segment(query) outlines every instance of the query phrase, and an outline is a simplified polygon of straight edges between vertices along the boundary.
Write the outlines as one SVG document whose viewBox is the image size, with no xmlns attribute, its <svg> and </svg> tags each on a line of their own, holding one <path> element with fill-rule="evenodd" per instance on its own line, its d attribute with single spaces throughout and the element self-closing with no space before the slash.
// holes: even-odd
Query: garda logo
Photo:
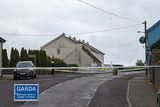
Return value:
<svg viewBox="0 0 160 107">
<path fill-rule="evenodd" d="M 39 99 L 39 84 L 14 84 L 14 101 L 38 101 Z"/>
</svg>

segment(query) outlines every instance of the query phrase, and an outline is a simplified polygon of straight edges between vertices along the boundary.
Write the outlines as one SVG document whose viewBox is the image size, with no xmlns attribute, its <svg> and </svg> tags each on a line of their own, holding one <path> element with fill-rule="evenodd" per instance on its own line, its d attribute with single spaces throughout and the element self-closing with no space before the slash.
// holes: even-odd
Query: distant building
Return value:
<svg viewBox="0 0 160 107">
<path fill-rule="evenodd" d="M 4 42 L 5 44 L 6 40 L 0 37 L 0 67 L 2 67 L 2 56 L 3 44 Z M 0 74 L 2 77 L 2 70 L 0 68 Z"/>
<path fill-rule="evenodd" d="M 46 44 L 40 48 L 43 50 L 45 50 L 47 55 L 51 57 L 58 58 L 59 58 L 65 61 L 65 63 L 70 64 L 77 64 L 79 66 L 92 66 L 90 65 L 94 62 L 96 62 L 97 65 L 100 66 L 103 64 L 104 60 L 104 56 L 105 54 L 99 50 L 93 47 L 87 42 L 86 42 L 83 40 L 76 40 L 76 38 L 74 37 L 72 38 L 71 36 L 67 37 L 66 37 L 64 33 L 59 36 Z"/>
</svg>

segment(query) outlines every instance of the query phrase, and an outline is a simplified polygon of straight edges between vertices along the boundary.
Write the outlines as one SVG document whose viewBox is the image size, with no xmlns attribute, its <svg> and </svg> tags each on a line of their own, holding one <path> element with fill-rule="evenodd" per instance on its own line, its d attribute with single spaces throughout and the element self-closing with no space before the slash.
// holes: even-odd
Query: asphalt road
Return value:
<svg viewBox="0 0 160 107">
<path fill-rule="evenodd" d="M 40 98 L 38 102 L 31 102 L 27 103 L 20 107 L 88 107 L 88 105 L 90 101 L 94 95 L 96 91 L 96 90 L 100 85 L 109 80 L 112 79 L 112 75 L 110 74 L 96 74 L 91 76 L 78 78 L 71 80 L 68 81 L 60 84 L 56 86 L 51 88 L 40 95 Z"/>
<path fill-rule="evenodd" d="M 125 73 L 121 74 L 117 77 L 112 78 L 112 74 L 94 74 L 96 75 L 88 74 L 79 74 L 67 75 L 61 74 L 53 76 L 49 75 L 38 76 L 36 79 L 28 79 L 18 80 L 16 81 L 11 78 L 6 77 L 5 79 L 0 80 L 0 107 L 53 107 L 126 107 L 128 106 L 126 98 L 128 81 L 133 78 L 140 76 L 145 74 L 143 73 L 138 73 L 134 72 L 136 73 Z M 14 83 L 39 83 L 41 96 L 40 94 L 40 97 L 39 102 L 31 102 L 27 103 L 23 102 L 14 102 L 13 99 L 13 89 Z"/>
<path fill-rule="evenodd" d="M 37 78 L 35 79 L 24 79 L 26 78 L 19 80 L 13 80 L 12 76 L 4 76 L 4 78 L 1 78 L 0 81 L 0 107 L 18 107 L 24 104 L 26 102 L 14 102 L 13 99 L 14 98 L 13 95 L 13 91 L 14 83 L 30 84 L 35 83 L 39 83 L 40 89 L 40 93 L 47 89 L 56 85 L 60 83 L 62 83 L 66 81 L 81 77 L 83 77 L 91 75 L 92 74 L 76 74 L 70 75 L 62 74 L 58 74 L 53 76 L 51 75 L 45 75 L 37 76 Z"/>
</svg>

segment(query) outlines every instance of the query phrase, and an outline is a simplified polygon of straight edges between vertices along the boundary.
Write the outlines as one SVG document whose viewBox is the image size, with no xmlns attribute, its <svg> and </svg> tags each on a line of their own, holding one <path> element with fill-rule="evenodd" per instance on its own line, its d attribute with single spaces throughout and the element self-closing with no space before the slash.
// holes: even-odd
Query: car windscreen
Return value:
<svg viewBox="0 0 160 107">
<path fill-rule="evenodd" d="M 30 63 L 18 63 L 16 67 L 20 68 L 23 67 L 32 67 L 32 64 Z"/>
</svg>

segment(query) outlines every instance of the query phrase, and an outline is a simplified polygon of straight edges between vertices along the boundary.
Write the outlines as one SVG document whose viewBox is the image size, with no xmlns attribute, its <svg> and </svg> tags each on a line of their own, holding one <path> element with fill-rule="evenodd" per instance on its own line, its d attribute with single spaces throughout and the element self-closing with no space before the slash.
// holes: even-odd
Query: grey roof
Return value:
<svg viewBox="0 0 160 107">
<path fill-rule="evenodd" d="M 99 59 L 92 54 L 85 46 L 82 46 L 82 50 L 86 52 L 89 56 L 97 62 L 101 62 L 102 63 Z"/>
<path fill-rule="evenodd" d="M 48 45 L 58 39 L 62 37 L 64 37 L 70 40 L 75 43 L 80 43 L 84 45 L 85 46 L 87 46 L 94 51 L 98 53 L 100 53 L 104 55 L 106 55 L 104 53 L 97 49 L 87 43 L 82 42 L 84 41 L 79 41 L 73 38 L 65 36 L 65 33 L 62 33 L 62 34 L 49 42 L 41 47 L 42 48 L 46 47 Z"/>
<path fill-rule="evenodd" d="M 7 41 L 1 37 L 0 38 L 0 42 L 5 43 Z"/>
</svg>

